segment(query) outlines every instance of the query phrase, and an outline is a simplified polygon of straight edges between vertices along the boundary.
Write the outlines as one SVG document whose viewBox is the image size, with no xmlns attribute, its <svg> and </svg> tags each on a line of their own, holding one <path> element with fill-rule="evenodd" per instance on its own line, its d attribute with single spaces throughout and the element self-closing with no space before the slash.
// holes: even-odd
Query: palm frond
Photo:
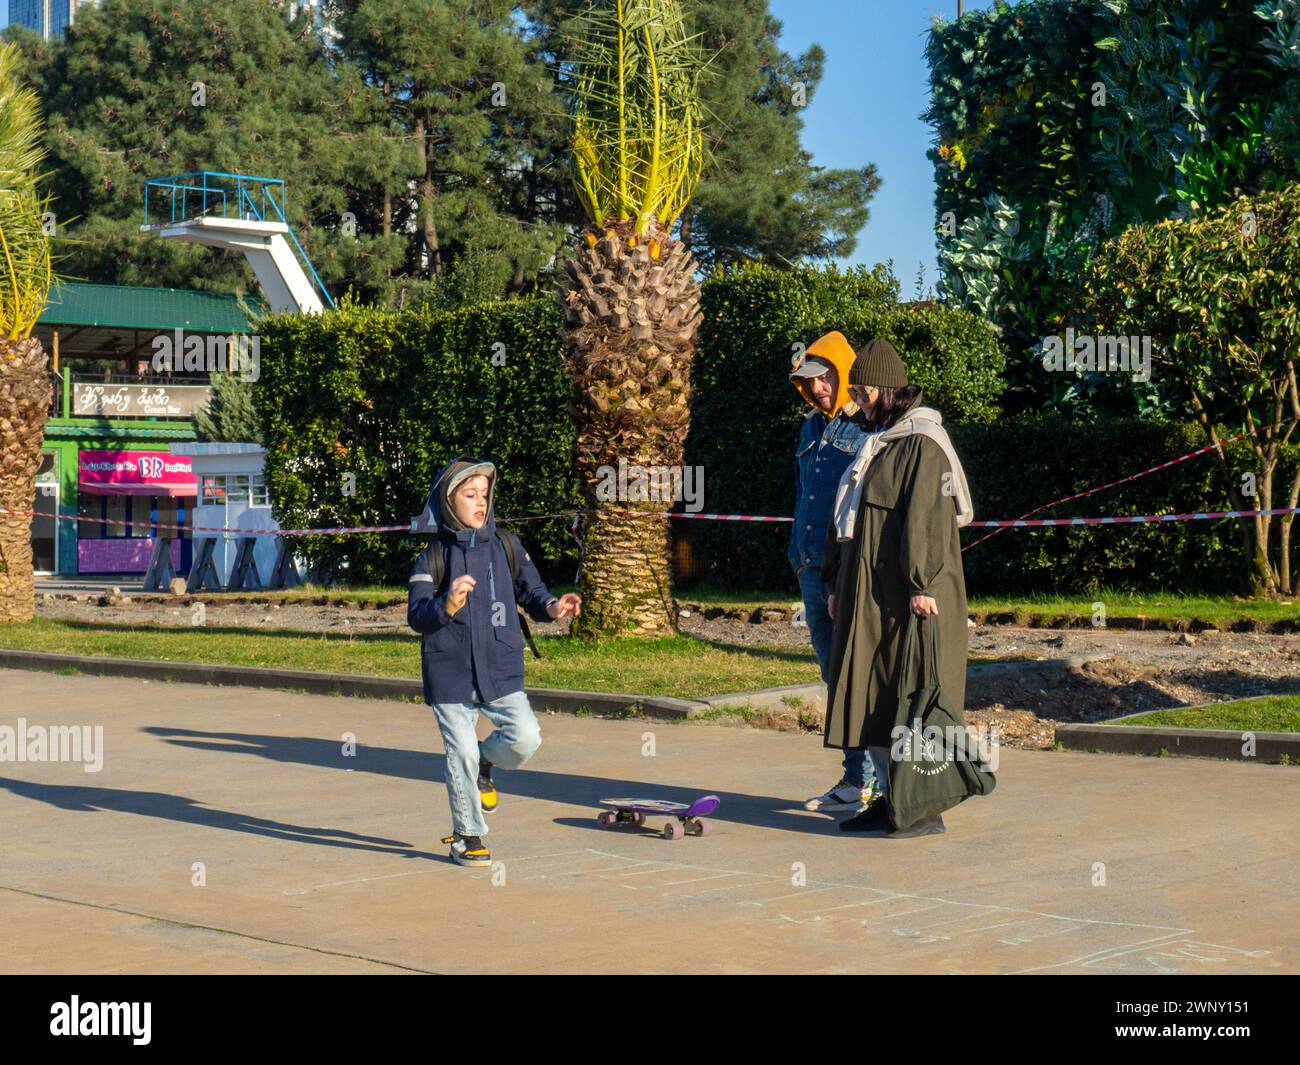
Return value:
<svg viewBox="0 0 1300 1065">
<path fill-rule="evenodd" d="M 0 338 L 21 339 L 29 336 L 45 306 L 52 279 L 50 239 L 42 220 L 50 201 L 37 193 L 38 168 L 43 159 L 42 126 L 38 99 L 32 90 L 22 87 L 17 77 L 18 54 L 13 44 L 0 44 Z"/>
<path fill-rule="evenodd" d="M 38 96 L 32 89 L 22 86 L 17 76 L 19 54 L 13 43 L 0 44 L 0 189 L 14 189 L 20 187 L 35 187 L 38 168 L 46 157 L 42 142 L 42 126 Z"/>
<path fill-rule="evenodd" d="M 576 106 L 571 140 L 575 187 L 589 219 L 598 225 L 635 218 L 638 235 L 655 226 L 666 232 L 693 195 L 701 173 L 704 151 L 698 86 L 704 67 L 695 38 L 687 34 L 677 0 L 596 0 L 575 20 L 578 30 L 570 35 L 577 67 Z"/>
</svg>

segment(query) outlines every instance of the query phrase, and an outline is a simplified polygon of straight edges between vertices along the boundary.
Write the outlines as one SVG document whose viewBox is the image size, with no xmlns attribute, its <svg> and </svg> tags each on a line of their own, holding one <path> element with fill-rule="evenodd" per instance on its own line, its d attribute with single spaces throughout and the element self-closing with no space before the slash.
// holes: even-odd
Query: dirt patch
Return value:
<svg viewBox="0 0 1300 1065">
<path fill-rule="evenodd" d="M 1031 660 L 1107 657 L 1064 670 L 1030 670 L 970 677 L 965 712 L 971 725 L 998 726 L 1002 742 L 1015 747 L 1044 748 L 1054 743 L 1055 722 L 1096 722 L 1138 712 L 1270 694 L 1300 693 L 1300 635 L 1263 632 L 1223 631 L 1192 623 L 1175 632 L 1167 628 L 1018 626 L 985 622 L 970 628 L 969 653 L 977 660 Z M 331 603 L 323 598 L 285 604 L 250 597 L 139 597 L 114 605 L 99 605 L 99 596 L 45 596 L 37 603 L 40 617 L 123 624 L 191 625 L 194 602 L 204 603 L 206 626 L 249 631 L 279 627 L 314 632 L 388 632 L 408 634 L 403 599 L 380 603 Z M 729 611 L 688 609 L 681 619 L 682 631 L 723 646 L 808 647 L 808 630 L 791 611 Z M 801 706 L 768 710 L 748 723 L 776 729 L 821 731 L 821 716 Z M 561 634 L 565 626 L 551 623 L 533 626 L 538 633 Z"/>
</svg>

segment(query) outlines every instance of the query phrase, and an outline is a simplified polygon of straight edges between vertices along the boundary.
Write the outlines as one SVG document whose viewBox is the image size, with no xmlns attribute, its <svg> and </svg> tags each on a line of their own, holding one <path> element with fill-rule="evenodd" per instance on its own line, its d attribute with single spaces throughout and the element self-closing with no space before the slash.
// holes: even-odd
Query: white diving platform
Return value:
<svg viewBox="0 0 1300 1065">
<path fill-rule="evenodd" d="M 305 272 L 289 241 L 289 226 L 281 221 L 201 215 L 187 220 L 141 225 L 142 231 L 206 246 L 242 252 L 252 268 L 269 304 L 276 313 L 320 313 L 324 308 L 320 296 Z"/>
</svg>

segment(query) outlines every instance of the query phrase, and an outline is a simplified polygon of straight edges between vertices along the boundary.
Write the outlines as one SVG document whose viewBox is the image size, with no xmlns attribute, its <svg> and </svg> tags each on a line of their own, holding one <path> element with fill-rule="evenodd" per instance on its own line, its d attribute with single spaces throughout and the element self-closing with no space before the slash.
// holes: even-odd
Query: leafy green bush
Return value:
<svg viewBox="0 0 1300 1065">
<path fill-rule="evenodd" d="M 347 305 L 317 316 L 274 316 L 262 322 L 263 360 L 255 398 L 267 445 L 267 473 L 277 520 L 285 527 L 361 526 L 402 523 L 423 509 L 432 477 L 443 464 L 460 454 L 491 459 L 500 470 L 496 507 L 498 516 L 553 512 L 578 506 L 572 471 L 573 432 L 566 411 L 570 388 L 559 358 L 559 307 L 551 300 L 535 299 L 487 304 L 448 312 L 396 311 Z M 412 557 L 424 541 L 392 533 L 303 538 L 302 549 L 323 578 L 339 578 L 350 584 L 405 583 Z M 539 563 L 573 559 L 575 549 L 564 518 L 525 523 L 517 528 Z"/>
<path fill-rule="evenodd" d="M 794 448 L 807 407 L 788 382 L 792 353 L 828 331 L 840 330 L 856 348 L 875 336 L 887 338 L 901 353 L 913 382 L 923 386 L 927 402 L 951 418 L 985 420 L 995 416 L 1003 366 L 1001 351 L 989 327 L 973 315 L 936 305 L 899 305 L 897 282 L 884 267 L 848 272 L 804 270 L 779 271 L 752 265 L 712 277 L 703 288 L 703 321 L 693 369 L 692 421 L 684 462 L 704 467 L 706 511 L 789 516 L 794 504 Z M 790 572 L 785 558 L 790 526 L 783 524 L 718 523 L 678 519 L 673 522 L 680 558 L 692 577 L 727 587 L 783 587 Z"/>
<path fill-rule="evenodd" d="M 560 359 L 558 306 L 546 298 L 483 304 L 450 312 L 381 310 L 348 304 L 316 317 L 271 317 L 263 323 L 262 377 L 253 388 L 268 451 L 267 471 L 278 520 L 286 527 L 366 526 L 401 522 L 421 511 L 433 473 L 458 453 L 489 457 L 503 471 L 496 510 L 504 516 L 576 510 L 581 497 L 572 470 L 573 429 L 568 414 L 569 384 Z M 693 422 L 685 461 L 705 467 L 705 507 L 768 514 L 787 514 L 793 502 L 792 457 L 803 407 L 788 379 L 793 348 L 837 328 L 857 344 L 878 335 L 895 342 L 930 400 L 955 417 L 992 418 L 1000 385 L 1001 355 L 986 325 L 970 314 L 933 305 L 899 306 L 897 282 L 885 267 L 845 273 L 748 267 L 716 275 L 704 284 L 704 321 L 693 374 Z M 321 574 L 356 584 L 403 580 L 419 541 L 397 534 L 305 538 L 302 548 Z M 786 526 L 711 531 L 678 519 L 673 531 L 696 552 L 697 568 L 735 572 L 733 546 L 765 542 L 754 563 L 764 570 L 784 569 Z M 578 553 L 565 518 L 526 523 L 519 529 L 533 553 L 569 579 Z"/>
<path fill-rule="evenodd" d="M 456 454 L 487 455 L 503 470 L 497 512 L 503 516 L 575 510 L 580 497 L 572 472 L 573 431 L 567 413 L 570 387 L 560 362 L 557 307 L 541 298 L 443 312 L 375 310 L 348 305 L 315 317 L 272 317 L 263 323 L 262 377 L 253 388 L 268 449 L 268 472 L 278 519 L 288 527 L 401 523 L 421 510 L 433 472 Z M 1116 479 L 1204 445 L 1200 431 L 1189 425 L 1128 419 L 1087 423 L 1058 415 L 994 420 L 1001 356 L 985 325 L 968 314 L 925 305 L 898 306 L 896 285 L 885 270 L 844 274 L 747 268 L 712 277 L 704 286 L 705 316 L 694 371 L 693 421 L 686 462 L 705 466 L 705 507 L 712 511 L 789 516 L 793 508 L 793 451 L 804 407 L 787 380 L 792 348 L 837 327 L 856 345 L 877 334 L 894 342 L 931 403 L 943 411 L 969 476 L 978 518 L 1014 518 L 1047 501 Z M 1239 531 L 1231 521 L 1007 530 L 964 555 L 971 594 L 1077 590 L 1122 586 L 1223 591 L 1239 587 L 1244 566 Z M 677 519 L 672 522 L 680 563 L 686 574 L 728 588 L 795 589 L 785 558 L 789 524 L 725 524 Z M 1230 509 L 1222 474 L 1210 453 L 1110 491 L 1043 513 L 1043 518 Z M 419 540 L 395 534 L 301 540 L 317 568 L 353 583 L 404 582 Z M 550 579 L 570 579 L 577 551 L 563 518 L 517 526 Z M 1300 464 L 1300 447 L 1285 449 L 1276 475 L 1286 483 Z M 1229 447 L 1233 476 L 1253 468 L 1244 442 Z M 972 529 L 962 536 L 968 545 L 990 531 Z"/>
<path fill-rule="evenodd" d="M 1040 592 L 1093 592 L 1105 587 L 1143 589 L 1173 588 L 1223 593 L 1242 589 L 1247 559 L 1237 522 L 1229 520 L 1004 530 L 963 554 L 969 594 Z M 967 472 L 978 520 L 1017 518 L 1043 503 L 1116 480 L 1206 445 L 1201 429 L 1189 423 L 1160 423 L 1137 419 L 1104 419 L 1092 424 L 1057 415 L 1018 416 L 989 425 L 968 423 L 951 427 L 952 440 Z M 1233 509 L 1215 455 L 1209 453 L 1101 493 L 1035 514 L 1035 518 L 1187 513 Z M 1254 467 L 1247 440 L 1225 448 L 1233 478 Z M 1288 477 L 1300 466 L 1300 446 L 1285 451 L 1282 463 Z M 971 528 L 963 533 L 963 545 L 971 545 L 995 530 Z"/>
<path fill-rule="evenodd" d="M 1300 64 L 1290 47 L 1300 16 L 1295 0 L 1252 5 L 1235 0 L 1024 0 L 996 3 L 954 21 L 937 20 L 926 42 L 933 97 L 926 117 L 938 136 L 933 151 L 943 294 L 987 315 L 999 328 L 1008 357 L 1008 410 L 1054 409 L 1152 414 L 1145 393 L 1075 387 L 1062 377 L 1037 374 L 1033 348 L 1043 336 L 1059 333 L 1074 312 L 1080 277 L 1100 244 L 1132 224 L 1205 211 L 1296 174 L 1297 111 L 1294 67 Z"/>
</svg>

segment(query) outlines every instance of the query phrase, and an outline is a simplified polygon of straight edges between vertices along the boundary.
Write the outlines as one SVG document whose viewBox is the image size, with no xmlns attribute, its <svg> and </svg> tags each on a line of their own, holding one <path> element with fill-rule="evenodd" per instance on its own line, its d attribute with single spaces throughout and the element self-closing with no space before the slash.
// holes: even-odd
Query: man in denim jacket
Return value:
<svg viewBox="0 0 1300 1065">
<path fill-rule="evenodd" d="M 805 417 L 796 449 L 796 506 L 788 556 L 800 587 L 806 620 L 824 683 L 828 682 L 833 624 L 827 610 L 826 594 L 820 575 L 822 550 L 839 480 L 852 461 L 867 432 L 852 418 L 859 408 L 847 397 L 848 374 L 857 355 L 842 333 L 832 331 L 817 340 L 796 358 L 790 380 L 812 409 Z M 826 792 L 806 801 L 805 809 L 824 812 L 858 810 L 874 795 L 874 776 L 863 749 L 845 749 L 842 778 Z"/>
</svg>

